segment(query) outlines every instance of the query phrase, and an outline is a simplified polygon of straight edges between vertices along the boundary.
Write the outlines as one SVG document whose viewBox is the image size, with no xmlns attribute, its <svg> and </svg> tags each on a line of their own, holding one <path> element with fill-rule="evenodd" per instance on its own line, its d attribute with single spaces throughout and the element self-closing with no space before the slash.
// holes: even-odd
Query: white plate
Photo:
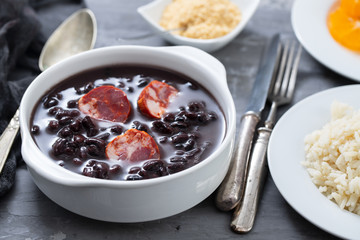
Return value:
<svg viewBox="0 0 360 240">
<path fill-rule="evenodd" d="M 315 130 L 320 128 L 330 121 L 331 111 L 330 113 L 331 103 L 336 100 L 351 105 L 356 109 L 360 109 L 360 84 L 333 88 L 313 95 L 303 100 L 295 105 L 283 115 L 276 125 L 271 136 L 268 148 L 268 163 L 271 174 L 274 181 L 281 194 L 286 200 L 295 210 L 309 221 L 326 231 L 343 238 L 350 239 L 360 239 L 360 216 L 341 209 L 334 203 L 321 194 L 317 188 L 312 182 L 306 170 L 301 164 L 305 157 L 304 148 L 304 140 L 305 136 Z"/>
<path fill-rule="evenodd" d="M 161 18 L 162 13 L 166 6 L 170 4 L 172 0 L 156 0 L 154 1 L 137 9 L 137 12 L 148 22 L 155 32 L 159 33 L 163 37 L 168 41 L 174 44 L 179 45 L 186 45 L 196 47 L 203 50 L 208 52 L 212 52 L 217 50 L 223 47 L 235 38 L 244 28 L 253 15 L 257 8 L 260 0 L 231 0 L 240 10 L 242 15 L 240 23 L 237 25 L 235 29 L 225 36 L 213 39 L 195 39 L 184 37 L 178 35 L 172 34 L 163 34 L 164 29 L 158 24 Z"/>
<path fill-rule="evenodd" d="M 292 26 L 297 37 L 304 47 L 313 57 L 326 66 L 336 72 L 342 75 L 357 81 L 360 81 L 360 54 L 347 49 L 343 47 L 333 39 L 329 32 L 326 24 L 327 16 L 329 10 L 336 0 L 295 0 L 292 9 Z"/>
</svg>

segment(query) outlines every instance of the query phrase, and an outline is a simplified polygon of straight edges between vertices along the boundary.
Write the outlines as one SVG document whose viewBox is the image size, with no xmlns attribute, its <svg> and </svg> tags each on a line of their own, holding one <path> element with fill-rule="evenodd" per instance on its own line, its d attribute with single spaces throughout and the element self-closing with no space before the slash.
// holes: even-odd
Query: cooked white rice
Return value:
<svg viewBox="0 0 360 240">
<path fill-rule="evenodd" d="M 345 209 L 360 215 L 360 123 L 360 111 L 355 111 L 352 107 L 342 103 L 334 102 L 331 106 L 331 121 L 324 126 L 321 130 L 317 130 L 305 137 L 305 159 L 302 163 L 306 168 L 313 182 L 324 195 L 339 205 L 341 209 Z"/>
</svg>

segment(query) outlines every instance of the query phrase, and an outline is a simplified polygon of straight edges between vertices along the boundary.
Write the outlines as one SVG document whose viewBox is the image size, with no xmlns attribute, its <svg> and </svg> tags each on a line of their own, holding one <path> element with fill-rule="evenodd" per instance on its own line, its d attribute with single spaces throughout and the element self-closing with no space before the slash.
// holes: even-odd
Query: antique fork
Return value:
<svg viewBox="0 0 360 240">
<path fill-rule="evenodd" d="M 258 138 L 254 146 L 251 157 L 249 166 L 244 195 L 242 200 L 235 209 L 231 226 L 234 231 L 243 233 L 251 230 L 253 225 L 257 209 L 261 189 L 265 175 L 265 167 L 267 147 L 271 132 L 275 122 L 277 107 L 281 105 L 290 103 L 292 100 L 295 87 L 297 71 L 302 49 L 300 45 L 295 41 L 290 42 L 289 40 L 283 43 L 280 62 L 276 77 L 268 94 L 268 100 L 272 102 L 271 108 L 264 127 L 260 127 L 258 130 Z"/>
</svg>

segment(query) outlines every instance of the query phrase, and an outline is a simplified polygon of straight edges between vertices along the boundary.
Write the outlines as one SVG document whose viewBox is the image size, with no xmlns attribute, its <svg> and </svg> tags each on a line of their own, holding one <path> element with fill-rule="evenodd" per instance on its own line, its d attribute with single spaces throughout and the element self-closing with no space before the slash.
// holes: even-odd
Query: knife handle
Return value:
<svg viewBox="0 0 360 240">
<path fill-rule="evenodd" d="M 226 175 L 217 192 L 216 200 L 216 204 L 219 209 L 224 211 L 228 211 L 234 208 L 239 202 L 243 192 L 245 183 L 250 149 L 252 144 L 252 141 L 256 126 L 260 119 L 259 115 L 254 112 L 250 111 L 244 114 L 241 120 L 238 139 L 235 148 L 235 152 L 232 158 L 231 162 L 230 167 Z"/>
<path fill-rule="evenodd" d="M 265 177 L 265 162 L 267 149 L 269 138 L 271 133 L 271 129 L 266 127 L 262 127 L 258 129 L 259 136 L 254 146 L 249 165 L 248 175 L 243 199 L 238 205 L 235 210 L 233 215 L 233 219 L 231 223 L 231 227 L 235 232 L 244 233 L 249 232 L 253 226 L 258 204 L 260 193 Z"/>
</svg>

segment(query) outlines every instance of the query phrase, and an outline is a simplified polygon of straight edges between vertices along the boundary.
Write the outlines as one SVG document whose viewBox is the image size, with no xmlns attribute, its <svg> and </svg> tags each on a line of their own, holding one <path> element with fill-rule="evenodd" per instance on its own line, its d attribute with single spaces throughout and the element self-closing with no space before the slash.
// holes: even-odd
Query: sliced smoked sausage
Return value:
<svg viewBox="0 0 360 240">
<path fill-rule="evenodd" d="M 142 113 L 150 117 L 157 118 L 159 119 L 165 111 L 171 101 L 176 95 L 179 91 L 177 89 L 165 83 L 160 81 L 154 80 L 147 85 L 140 94 L 138 100 L 138 107 Z"/>
<path fill-rule="evenodd" d="M 87 115 L 93 118 L 101 120 L 106 120 L 116 122 L 125 122 L 130 114 L 131 108 L 130 104 L 126 95 L 122 90 L 112 86 L 101 86 L 92 90 L 82 97 L 79 100 L 78 104 L 80 111 Z"/>
<path fill-rule="evenodd" d="M 109 143 L 106 148 L 106 155 L 108 159 L 113 160 L 125 160 L 133 162 L 141 161 L 149 159 L 160 159 L 160 152 L 158 147 L 154 139 L 148 134 L 146 132 L 135 129 L 129 129 L 123 134 L 118 136 Z"/>
</svg>

